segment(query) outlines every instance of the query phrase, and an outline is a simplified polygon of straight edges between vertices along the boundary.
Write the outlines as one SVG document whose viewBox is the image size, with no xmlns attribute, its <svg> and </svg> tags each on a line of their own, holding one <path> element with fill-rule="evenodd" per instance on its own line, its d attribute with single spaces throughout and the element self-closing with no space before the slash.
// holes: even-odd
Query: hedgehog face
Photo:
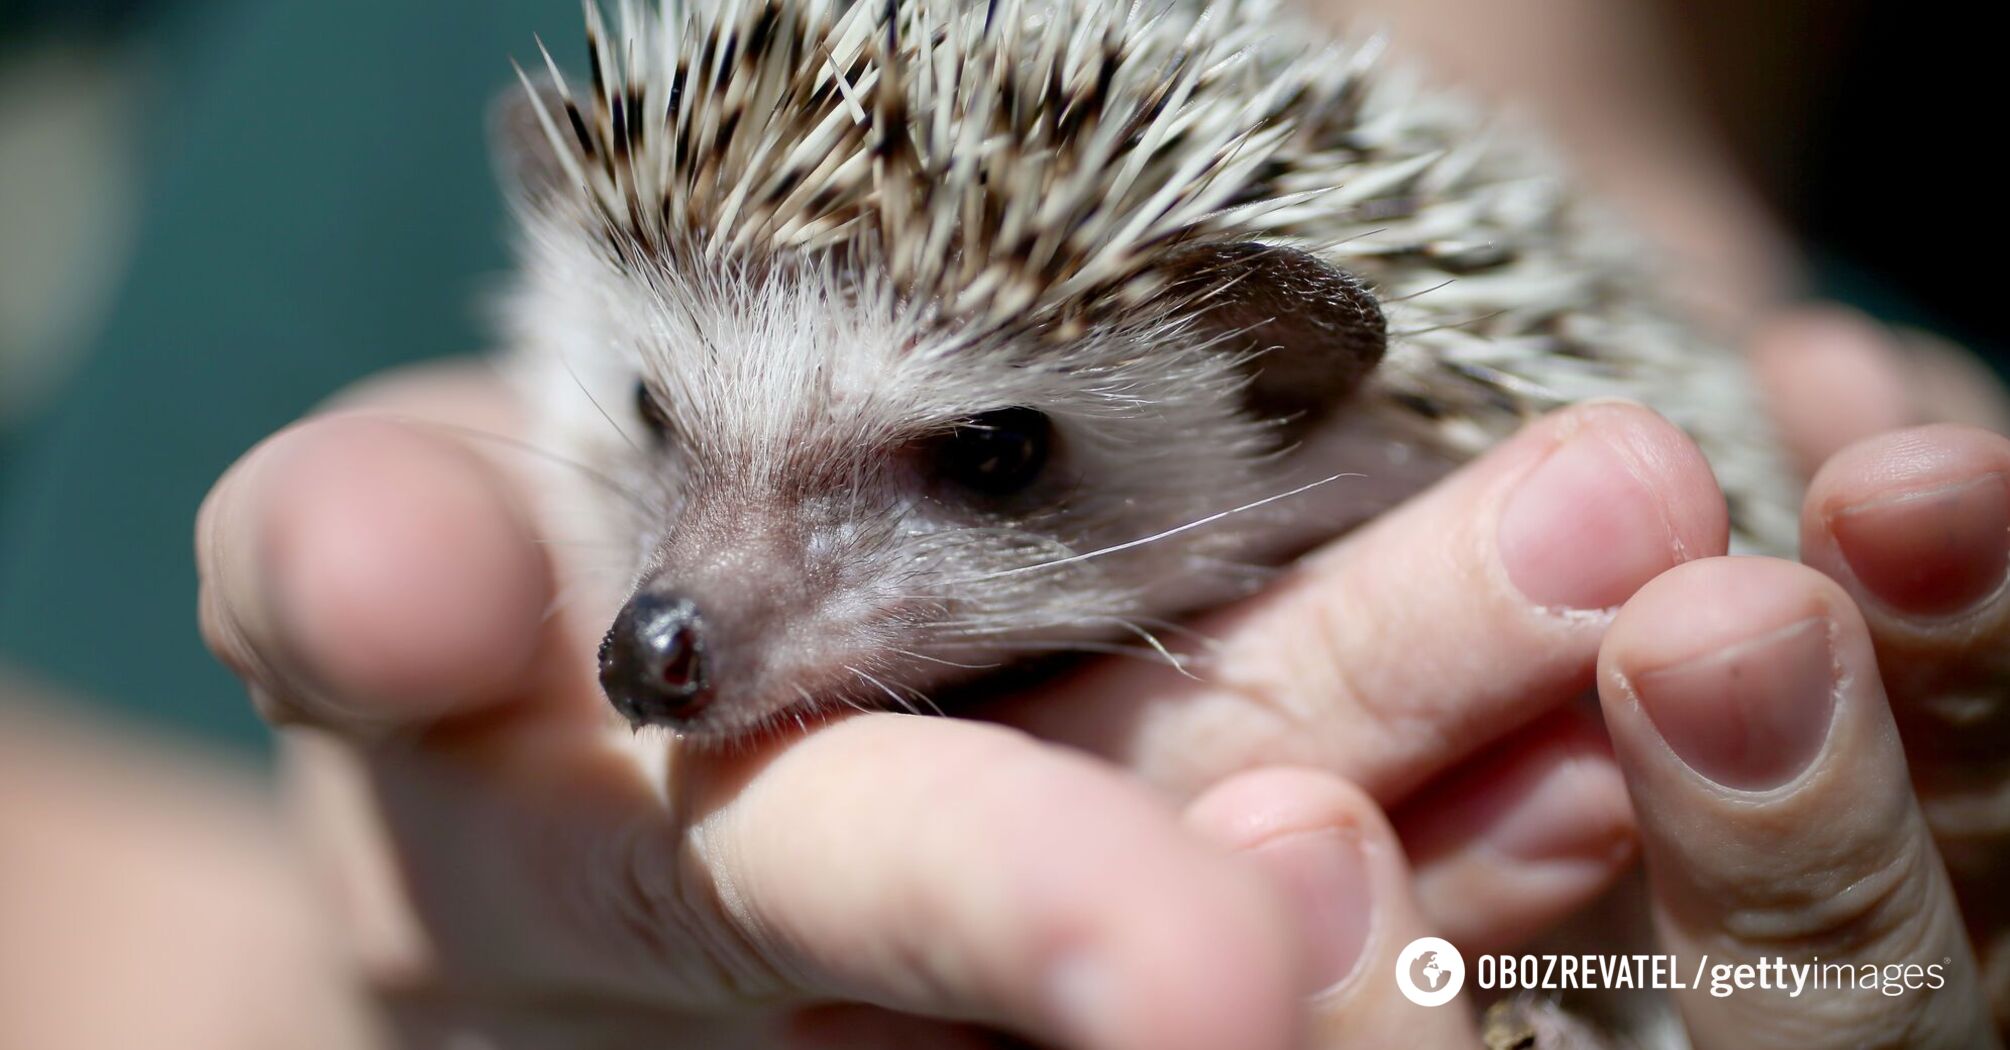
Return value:
<svg viewBox="0 0 2010 1050">
<path fill-rule="evenodd" d="M 923 707 L 942 689 L 1030 655 L 1104 645 L 1163 616 L 1234 593 L 1263 532 L 1261 511 L 1240 516 L 1234 528 L 1187 527 L 1277 492 L 1292 480 L 1277 452 L 1283 423 L 1304 418 L 1303 397 L 1281 416 L 1244 339 L 1256 323 L 1230 308 L 1277 275 L 1237 273 L 1207 311 L 1098 322 L 1066 335 L 1034 330 L 976 335 L 869 283 L 822 266 L 690 274 L 667 264 L 637 269 L 566 238 L 549 237 L 511 304 L 545 429 L 539 445 L 598 476 L 556 489 L 554 527 L 565 549 L 600 556 L 597 616 L 614 625 L 602 654 L 603 683 L 617 709 L 632 722 L 664 725 L 701 740 L 729 740 L 790 716 L 841 703 Z"/>
</svg>

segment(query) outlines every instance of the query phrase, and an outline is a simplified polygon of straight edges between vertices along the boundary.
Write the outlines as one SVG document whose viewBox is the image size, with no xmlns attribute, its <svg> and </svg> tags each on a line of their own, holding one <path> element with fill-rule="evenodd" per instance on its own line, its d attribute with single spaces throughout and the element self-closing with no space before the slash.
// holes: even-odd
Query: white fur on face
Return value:
<svg viewBox="0 0 2010 1050">
<path fill-rule="evenodd" d="M 1183 324 L 1088 331 L 1062 345 L 1019 340 L 971 345 L 872 286 L 813 266 L 756 277 L 743 273 L 686 275 L 665 264 L 635 273 L 562 225 L 532 226 L 531 260 L 510 307 L 522 374 L 541 413 L 538 445 L 607 479 L 557 478 L 551 527 L 587 560 L 594 588 L 574 598 L 603 619 L 643 579 L 690 596 L 722 626 L 727 692 L 710 718 L 721 733 L 743 729 L 811 696 L 880 703 L 966 675 L 957 665 L 998 665 L 1055 646 L 1107 638 L 1140 615 L 1163 615 L 1239 591 L 1270 519 L 1258 514 L 1098 558 L 1040 567 L 1156 534 L 1274 493 L 1286 480 L 1265 427 L 1240 412 L 1241 360 Z M 1025 497 L 994 508 L 941 487 L 914 450 L 961 420 L 1006 407 L 1037 408 L 1055 423 L 1055 461 Z M 669 440 L 656 442 L 634 405 L 640 382 L 669 421 Z"/>
</svg>

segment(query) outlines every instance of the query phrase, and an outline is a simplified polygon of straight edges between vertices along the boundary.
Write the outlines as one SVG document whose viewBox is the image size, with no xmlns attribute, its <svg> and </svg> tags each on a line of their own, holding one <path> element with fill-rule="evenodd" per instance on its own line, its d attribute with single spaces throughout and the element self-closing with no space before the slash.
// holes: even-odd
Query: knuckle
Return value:
<svg viewBox="0 0 2010 1050">
<path fill-rule="evenodd" d="M 1357 735 L 1365 724 L 1370 731 L 1386 739 L 1400 739 L 1435 730 L 1412 696 L 1398 695 L 1407 691 L 1383 689 L 1370 679 L 1370 666 L 1358 656 L 1360 652 L 1391 653 L 1404 651 L 1395 638 L 1390 637 L 1388 620 L 1373 616 L 1351 616 L 1331 605 L 1321 605 L 1305 623 L 1305 644 L 1293 648 L 1304 654 L 1293 668 L 1292 679 L 1316 683 L 1317 695 L 1311 699 L 1305 722 L 1344 725 L 1349 735 Z M 1349 718 L 1337 719 L 1321 716 L 1334 711 L 1348 712 Z"/>
<path fill-rule="evenodd" d="M 1252 632 L 1256 644 L 1237 654 L 1222 668 L 1231 685 L 1259 705 L 1301 728 L 1325 721 L 1331 713 L 1365 705 L 1368 701 L 1358 674 L 1356 652 L 1377 650 L 1384 642 L 1376 616 L 1356 615 L 1328 599 L 1300 596 L 1302 608 L 1291 610 L 1293 615 L 1273 617 L 1272 629 Z M 1336 579 L 1317 582 L 1320 591 L 1345 592 Z"/>
<path fill-rule="evenodd" d="M 1372 616 L 1352 616 L 1328 601 L 1315 601 L 1266 630 L 1253 633 L 1256 643 L 1225 654 L 1211 677 L 1260 718 L 1261 730 L 1240 745 L 1232 767 L 1240 769 L 1288 763 L 1328 766 L 1351 751 L 1362 738 L 1383 739 L 1404 732 L 1408 716 L 1379 702 L 1364 678 L 1358 651 L 1377 651 L 1381 629 Z M 1342 729 L 1346 735 L 1335 740 L 1335 731 Z"/>
<path fill-rule="evenodd" d="M 1740 894 L 1745 899 L 1724 916 L 1721 927 L 1728 936 L 1746 946 L 1810 951 L 1825 958 L 1908 959 L 1920 953 L 1933 939 L 1946 934 L 1950 903 L 1937 856 L 1915 810 L 1892 839 L 1881 837 L 1876 850 L 1846 847 L 1853 855 L 1822 857 L 1814 851 L 1801 859 L 1818 859 L 1756 891 L 1747 888 Z"/>
</svg>

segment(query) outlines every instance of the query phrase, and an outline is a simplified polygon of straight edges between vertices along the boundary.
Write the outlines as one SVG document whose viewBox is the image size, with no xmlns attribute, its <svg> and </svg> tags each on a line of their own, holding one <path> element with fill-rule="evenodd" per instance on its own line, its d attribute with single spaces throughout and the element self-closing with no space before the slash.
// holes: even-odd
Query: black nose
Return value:
<svg viewBox="0 0 2010 1050">
<path fill-rule="evenodd" d="M 612 705 L 634 725 L 653 724 L 676 728 L 700 711 L 709 700 L 704 628 L 698 609 L 689 599 L 644 590 L 633 596 L 620 612 L 602 644 L 599 656 L 601 684 Z"/>
</svg>

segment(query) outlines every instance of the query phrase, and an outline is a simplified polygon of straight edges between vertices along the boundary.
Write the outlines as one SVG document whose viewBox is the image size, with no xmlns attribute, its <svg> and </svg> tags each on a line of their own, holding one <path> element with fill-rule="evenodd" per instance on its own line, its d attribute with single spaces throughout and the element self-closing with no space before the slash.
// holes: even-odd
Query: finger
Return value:
<svg viewBox="0 0 2010 1050">
<path fill-rule="evenodd" d="M 1728 540 L 1725 507 L 1706 462 L 1680 430 L 1645 409 L 1615 402 L 1571 408 L 1539 421 L 1499 449 L 1302 564 L 1265 594 L 1199 623 L 1200 631 L 1220 640 L 1192 678 L 1150 665 L 1103 665 L 1050 691 L 1010 704 L 1000 716 L 1037 733 L 1107 755 L 1178 792 L 1192 793 L 1239 770 L 1293 763 L 1336 771 L 1387 804 L 1470 752 L 1584 691 L 1609 611 L 1646 580 L 1684 559 L 1722 552 Z"/>
<path fill-rule="evenodd" d="M 211 648 L 246 680 L 259 707 L 275 723 L 334 731 L 286 734 L 289 785 L 312 819 L 307 845 L 343 916 L 342 931 L 359 966 L 375 979 L 409 984 L 434 974 L 431 932 L 410 904 L 401 869 L 403 843 L 386 839 L 385 813 L 413 800 L 376 795 L 372 751 L 399 741 L 401 762 L 421 761 L 418 740 L 460 734 L 462 749 L 489 748 L 489 775 L 507 780 L 506 755 L 572 749 L 598 760 L 606 713 L 590 687 L 589 645 L 567 635 L 567 618 L 551 615 L 552 572 L 529 523 L 527 479 L 500 454 L 515 423 L 514 400 L 486 368 L 448 365 L 412 369 L 367 383 L 339 399 L 331 411 L 271 438 L 235 465 L 206 499 L 197 527 L 203 633 Z M 467 814 L 434 808 L 432 819 L 454 823 Z"/>
<path fill-rule="evenodd" d="M 850 720 L 786 751 L 736 798 L 732 817 L 745 834 L 738 844 L 722 844 L 736 889 L 761 916 L 756 926 L 787 938 L 781 954 L 831 974 L 833 993 L 1022 1026 L 1031 1018 L 1035 1035 L 1074 1047 L 1285 1047 L 1296 1033 L 1290 995 L 1298 980 L 1295 957 L 1271 897 L 1242 871 L 1190 839 L 1151 794 L 1109 771 L 991 727 L 895 718 Z M 857 859 L 806 872 L 803 856 L 838 858 L 845 849 Z M 858 774 L 866 763 L 888 772 L 875 784 Z"/>
<path fill-rule="evenodd" d="M 1922 421 L 1966 424 L 2001 434 L 2010 434 L 2010 395 L 2001 376 L 1992 371 L 1978 356 L 1933 333 L 1903 327 L 1893 333 L 1903 347 L 1907 369 L 1912 378 L 1911 400 Z"/>
<path fill-rule="evenodd" d="M 589 988 L 676 1008 L 730 1009 L 835 999 L 1005 1027 L 1068 1046 L 1092 1048 L 1286 1048 L 1296 1033 L 1297 954 L 1273 899 L 1253 875 L 1191 838 L 1152 793 L 1108 769 L 993 726 L 939 719 L 871 714 L 736 757 L 678 752 L 667 791 L 626 762 L 549 762 L 506 779 L 484 773 L 490 754 L 429 750 L 405 763 L 394 748 L 373 755 L 381 789 L 402 800 L 386 810 L 401 847 L 404 879 L 445 969 L 477 982 L 544 988 Z"/>
<path fill-rule="evenodd" d="M 2000 787 L 2010 761 L 2003 749 L 2010 741 L 2010 594 L 2010 439 L 1970 428 L 1940 425 L 1887 434 L 1853 446 L 1830 460 L 1811 485 L 1802 516 L 1804 560 L 1834 578 L 1859 602 L 1878 647 L 1880 663 L 1913 755 L 1921 760 L 1921 787 L 1931 793 L 1965 784 L 1989 773 Z M 1992 833 L 2010 834 L 2010 811 L 2005 811 Z"/>
<path fill-rule="evenodd" d="M 2000 890 L 2010 866 L 2010 586 L 2010 439 L 1972 428 L 1942 425 L 1885 435 L 1852 446 L 1830 460 L 1812 483 L 1803 512 L 1803 559 L 1840 582 L 1864 610 L 1923 809 L 1949 867 L 1972 936 L 1990 964 L 1992 995 L 2002 1025 L 2010 1028 L 2010 907 Z"/>
<path fill-rule="evenodd" d="M 219 656 L 250 681 L 276 720 L 308 720 L 359 732 L 432 721 L 519 694 L 543 647 L 552 579 L 519 488 L 495 463 L 442 433 L 383 417 L 351 414 L 317 418 L 283 432 L 248 454 L 213 490 L 199 517 L 197 546 L 205 637 Z"/>
<path fill-rule="evenodd" d="M 1858 312 L 1826 305 L 1787 311 L 1761 327 L 1754 335 L 1749 348 L 1754 370 L 1782 439 L 1804 476 L 1812 473 L 1834 453 L 1854 441 L 1916 422 L 1909 381 L 1898 346 L 1888 330 Z"/>
<path fill-rule="evenodd" d="M 1714 559 L 1682 567 L 1650 583 L 1619 613 L 1601 654 L 1599 693 L 1639 817 L 1658 926 L 1670 951 L 1690 965 L 1710 964 L 1703 985 L 1674 993 L 1696 1045 L 1758 1048 L 1839 1046 L 1976 1047 L 1994 1045 L 1971 957 L 1943 868 L 1911 791 L 1898 735 L 1885 701 L 1867 631 L 1846 594 L 1819 573 L 1791 563 L 1761 559 Z M 1777 961 L 1798 969 L 1769 971 L 1771 986 L 1734 984 L 1733 968 Z M 1878 976 L 1875 987 L 1860 987 L 1865 970 Z"/>
<path fill-rule="evenodd" d="M 1396 987 L 1398 955 L 1415 939 L 1435 933 L 1413 897 L 1400 843 L 1374 803 L 1364 793 L 1330 776 L 1308 770 L 1274 769 L 1242 774 L 1210 790 L 1188 807 L 1187 820 L 1197 831 L 1250 860 L 1269 877 L 1292 908 L 1312 961 L 1305 986 L 1313 1014 L 1311 1046 L 1320 1048 L 1401 1045 L 1449 1047 L 1478 1045 L 1469 1014 L 1457 1004 L 1429 1008 L 1409 1001 Z"/>
<path fill-rule="evenodd" d="M 1634 821 L 1622 778 L 1595 716 L 1572 706 L 1501 742 L 1477 759 L 1410 798 L 1392 814 L 1415 871 L 1415 894 L 1425 913 L 1448 940 L 1473 953 L 1512 950 L 1570 916 L 1602 894 L 1632 864 L 1635 853 Z"/>
</svg>

